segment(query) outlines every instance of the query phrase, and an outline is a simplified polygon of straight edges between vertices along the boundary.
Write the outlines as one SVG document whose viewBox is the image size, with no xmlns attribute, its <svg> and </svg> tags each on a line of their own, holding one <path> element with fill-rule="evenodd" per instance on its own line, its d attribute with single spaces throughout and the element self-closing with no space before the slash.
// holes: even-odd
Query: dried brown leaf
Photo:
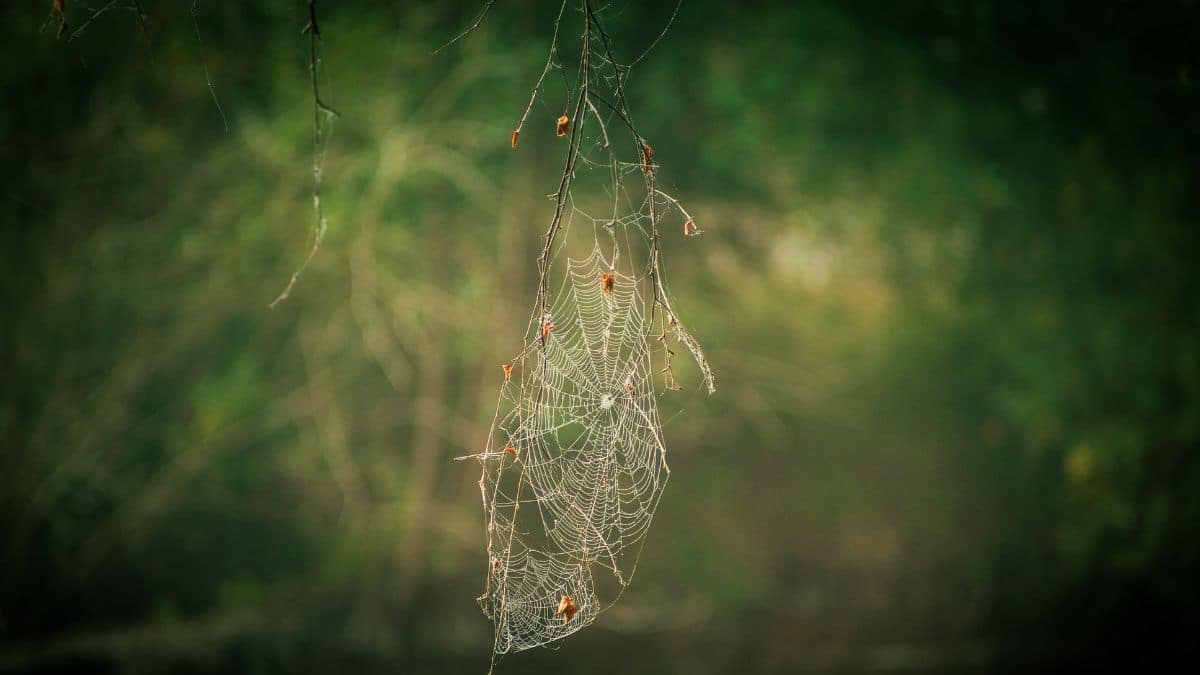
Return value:
<svg viewBox="0 0 1200 675">
<path fill-rule="evenodd" d="M 568 623 L 578 611 L 573 599 L 569 596 L 564 594 L 561 599 L 554 616 L 562 616 L 564 624 Z"/>
</svg>

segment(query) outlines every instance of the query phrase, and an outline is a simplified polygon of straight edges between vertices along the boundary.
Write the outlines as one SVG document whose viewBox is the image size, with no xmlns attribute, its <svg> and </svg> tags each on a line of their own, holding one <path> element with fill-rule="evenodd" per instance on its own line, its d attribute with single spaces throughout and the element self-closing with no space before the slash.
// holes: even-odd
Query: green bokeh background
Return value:
<svg viewBox="0 0 1200 675">
<path fill-rule="evenodd" d="M 676 306 L 705 345 L 720 388 L 710 399 L 681 358 L 683 390 L 660 400 L 673 473 L 632 587 L 594 626 L 550 648 L 505 657 L 498 673 L 1005 672 L 1093 667 L 1156 671 L 1176 657 L 1197 657 L 1200 562 L 1200 347 L 1198 49 L 1200 10 L 1193 2 L 1076 2 L 734 3 L 685 0 L 668 34 L 633 72 L 629 101 L 661 164 L 660 184 L 687 202 L 705 236 L 665 238 Z M 516 153 L 507 142 L 544 60 L 557 3 L 499 1 L 474 35 L 433 55 L 479 11 L 477 3 L 322 2 L 322 95 L 340 111 L 325 163 L 326 240 L 287 302 L 266 309 L 306 253 L 311 222 L 312 114 L 303 1 L 200 2 L 196 35 L 187 2 L 144 2 L 147 33 L 127 9 L 102 14 L 75 41 L 56 40 L 48 1 L 0 7 L 3 243 L 0 247 L 0 670 L 16 672 L 212 673 L 485 672 L 492 628 L 475 606 L 486 568 L 476 464 L 452 462 L 485 441 L 501 364 L 519 349 L 564 146 L 552 136 L 556 89 L 535 106 Z M 663 30 L 674 3 L 624 1 L 604 6 L 618 54 L 637 55 Z M 85 3 L 66 2 L 76 28 L 91 12 Z M 580 18 L 568 10 L 563 38 L 572 44 Z M 229 131 L 205 82 L 206 65 Z"/>
</svg>

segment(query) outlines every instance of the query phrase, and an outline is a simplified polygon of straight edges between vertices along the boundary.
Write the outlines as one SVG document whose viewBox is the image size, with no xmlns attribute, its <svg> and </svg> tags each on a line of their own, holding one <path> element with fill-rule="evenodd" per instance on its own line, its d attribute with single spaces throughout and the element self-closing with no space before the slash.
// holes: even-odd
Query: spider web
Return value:
<svg viewBox="0 0 1200 675">
<path fill-rule="evenodd" d="M 590 0 L 580 0 L 577 7 L 582 25 L 579 59 L 573 81 L 557 58 L 560 29 L 568 1 L 559 8 L 549 55 L 511 140 L 514 150 L 531 111 L 539 100 L 552 123 L 539 129 L 554 130 L 566 147 L 565 163 L 540 257 L 537 293 L 521 351 L 505 367 L 486 449 L 472 456 L 483 464 L 480 486 L 486 522 L 488 569 L 480 606 L 494 624 L 493 667 L 496 656 L 546 644 L 581 630 L 618 599 L 631 580 L 645 539 L 670 474 L 658 411 L 661 392 L 680 388 L 673 376 L 671 339 L 693 355 L 708 393 L 716 388 L 699 343 L 685 330 L 668 297 L 658 226 L 676 210 L 684 237 L 700 234 L 681 202 L 658 188 L 653 150 L 636 129 L 625 98 L 625 84 L 631 65 L 617 63 L 599 11 Z M 560 70 L 565 90 L 558 99 L 546 90 L 548 72 Z M 583 236 L 569 237 L 572 227 Z"/>
<path fill-rule="evenodd" d="M 640 287 L 634 278 L 617 271 L 596 244 L 586 258 L 568 260 L 566 278 L 546 321 L 555 327 L 514 361 L 514 369 L 501 390 L 500 408 L 506 410 L 493 427 L 493 445 L 485 456 L 481 488 L 488 524 L 489 580 L 482 602 L 497 624 L 497 654 L 537 646 L 573 633 L 593 620 L 602 607 L 597 597 L 597 573 L 609 574 L 619 589 L 627 585 L 636 564 L 636 555 L 626 555 L 643 540 L 669 475 L 651 376 L 651 357 Z M 563 595 L 571 597 L 579 613 L 568 621 L 554 615 Z M 612 291 L 606 293 L 601 275 L 612 274 Z"/>
</svg>

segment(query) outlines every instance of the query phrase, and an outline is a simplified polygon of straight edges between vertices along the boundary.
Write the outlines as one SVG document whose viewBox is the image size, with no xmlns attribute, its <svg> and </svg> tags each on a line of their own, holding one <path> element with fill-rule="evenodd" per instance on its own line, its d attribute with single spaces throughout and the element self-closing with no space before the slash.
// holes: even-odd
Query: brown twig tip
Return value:
<svg viewBox="0 0 1200 675">
<path fill-rule="evenodd" d="M 511 147 L 515 150 L 518 146 L 518 141 L 520 134 L 520 130 L 514 129 L 511 133 L 510 139 L 511 141 Z"/>
<path fill-rule="evenodd" d="M 567 135 L 569 131 L 570 121 L 569 117 L 564 114 L 557 119 L 557 126 L 556 131 L 557 137 L 563 137 Z"/>
</svg>

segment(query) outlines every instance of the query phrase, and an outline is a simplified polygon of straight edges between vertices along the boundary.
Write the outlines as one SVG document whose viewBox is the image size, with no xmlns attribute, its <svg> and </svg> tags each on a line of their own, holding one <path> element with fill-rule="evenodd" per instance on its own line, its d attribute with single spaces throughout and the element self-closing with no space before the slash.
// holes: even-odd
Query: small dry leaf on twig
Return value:
<svg viewBox="0 0 1200 675">
<path fill-rule="evenodd" d="M 613 291 L 615 284 L 615 274 L 612 272 L 602 272 L 600 281 L 601 281 L 602 290 L 607 294 Z"/>
<path fill-rule="evenodd" d="M 518 141 L 520 133 L 520 130 L 514 129 L 511 133 L 511 145 L 513 149 L 516 149 L 518 145 Z"/>
<path fill-rule="evenodd" d="M 557 119 L 557 124 L 556 133 L 557 137 L 563 137 L 567 135 L 569 131 L 570 121 L 569 117 L 564 114 Z"/>
<path fill-rule="evenodd" d="M 683 229 L 683 233 L 685 237 L 697 236 L 700 232 L 693 219 L 689 217 L 684 224 Z"/>
<path fill-rule="evenodd" d="M 652 160 L 654 156 L 654 152 L 650 145 L 643 140 L 641 141 L 642 167 L 645 172 L 649 172 L 653 170 Z"/>
<path fill-rule="evenodd" d="M 578 611 L 573 599 L 568 595 L 564 594 L 561 599 L 553 616 L 562 616 L 564 624 L 568 623 Z"/>
</svg>

